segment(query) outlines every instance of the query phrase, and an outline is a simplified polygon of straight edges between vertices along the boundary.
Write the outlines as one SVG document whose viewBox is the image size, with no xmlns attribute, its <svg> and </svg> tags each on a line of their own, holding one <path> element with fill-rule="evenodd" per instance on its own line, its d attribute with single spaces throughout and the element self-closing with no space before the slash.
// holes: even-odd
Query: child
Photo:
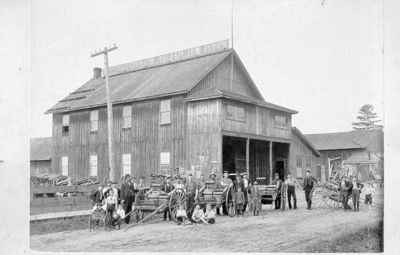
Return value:
<svg viewBox="0 0 400 255">
<path fill-rule="evenodd" d="M 188 222 L 187 215 L 186 211 L 182 204 L 179 204 L 177 209 L 176 216 L 178 223 L 178 225 L 181 225 L 183 223 L 185 225 L 191 224 L 189 220 Z"/>
<path fill-rule="evenodd" d="M 124 211 L 122 206 L 120 203 L 118 206 L 118 209 L 113 212 L 113 226 L 118 226 L 120 229 L 120 225 L 121 221 L 125 218 L 125 211 Z"/>
<path fill-rule="evenodd" d="M 236 207 L 237 215 L 242 215 L 243 213 L 243 208 L 245 200 L 244 194 L 239 184 L 237 190 L 237 191 L 235 195 L 236 197 Z"/>
<path fill-rule="evenodd" d="M 113 225 L 113 216 L 112 218 L 114 211 L 115 211 L 117 202 L 112 189 L 110 189 L 108 193 L 108 195 L 104 202 L 103 208 L 106 212 L 106 225 L 109 227 Z"/>
<path fill-rule="evenodd" d="M 367 183 L 365 190 L 365 200 L 364 202 L 367 206 L 368 204 L 370 209 L 372 205 L 372 196 L 374 193 L 374 186 L 373 188 L 372 183 Z"/>
<path fill-rule="evenodd" d="M 361 183 L 357 182 L 356 178 L 353 178 L 352 180 L 352 184 L 353 188 L 352 189 L 352 193 L 353 207 L 354 211 L 359 211 L 359 202 L 361 190 L 363 186 Z"/>
<path fill-rule="evenodd" d="M 192 219 L 195 223 L 199 223 L 204 222 L 202 223 L 208 224 L 208 223 L 205 217 L 204 212 L 200 207 L 199 205 L 196 205 L 194 210 L 192 214 Z"/>
<path fill-rule="evenodd" d="M 216 223 L 215 222 L 216 215 L 216 211 L 215 208 L 212 207 L 211 204 L 207 204 L 206 207 L 205 220 L 206 218 L 207 223 L 212 224 Z"/>
</svg>

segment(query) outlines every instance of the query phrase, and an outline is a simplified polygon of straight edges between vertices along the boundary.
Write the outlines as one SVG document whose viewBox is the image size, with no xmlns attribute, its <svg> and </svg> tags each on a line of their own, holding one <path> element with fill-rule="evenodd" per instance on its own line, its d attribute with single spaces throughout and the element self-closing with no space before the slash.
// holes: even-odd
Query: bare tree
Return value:
<svg viewBox="0 0 400 255">
<path fill-rule="evenodd" d="M 374 108 L 373 105 L 369 104 L 364 104 L 360 109 L 358 113 L 357 119 L 358 120 L 352 123 L 353 129 L 358 130 L 368 130 L 379 129 L 383 128 L 383 126 L 379 124 L 381 121 L 378 116 L 376 112 L 374 112 Z"/>
</svg>

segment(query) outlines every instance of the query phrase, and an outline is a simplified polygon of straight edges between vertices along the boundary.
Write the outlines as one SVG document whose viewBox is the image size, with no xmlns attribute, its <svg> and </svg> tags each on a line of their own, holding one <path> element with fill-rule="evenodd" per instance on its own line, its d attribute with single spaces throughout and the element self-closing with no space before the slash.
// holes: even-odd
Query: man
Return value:
<svg viewBox="0 0 400 255">
<path fill-rule="evenodd" d="M 203 174 L 201 174 L 200 177 L 198 184 L 198 189 L 199 191 L 203 189 L 205 186 L 206 182 L 205 178 Z"/>
<path fill-rule="evenodd" d="M 348 202 L 349 198 L 352 193 L 352 189 L 353 185 L 352 184 L 348 179 L 347 177 L 343 177 L 343 178 L 339 187 L 340 191 L 341 201 L 342 201 L 343 209 L 346 210 L 347 210 L 352 208 L 348 205 Z"/>
<path fill-rule="evenodd" d="M 193 209 L 194 209 L 195 198 L 197 197 L 198 193 L 198 188 L 195 182 L 193 181 L 191 172 L 189 173 L 187 177 L 187 180 L 185 185 L 185 189 L 187 196 L 187 201 L 186 199 L 187 205 L 188 218 L 191 218 Z"/>
<path fill-rule="evenodd" d="M 221 181 L 221 186 L 223 187 L 224 191 L 225 192 L 232 183 L 232 181 L 228 176 L 228 172 L 226 171 L 224 171 L 222 180 Z"/>
<path fill-rule="evenodd" d="M 249 185 L 249 181 L 247 173 L 246 172 L 244 173 L 243 174 L 242 180 L 244 189 L 243 190 L 245 199 L 244 208 L 243 207 L 244 212 L 246 211 L 248 202 L 248 197 Z"/>
<path fill-rule="evenodd" d="M 294 209 L 297 209 L 297 202 L 295 188 L 295 181 L 292 175 L 290 174 L 288 174 L 287 177 L 287 196 L 289 209 L 292 209 L 292 204 L 291 202 L 293 196 L 293 201 Z"/>
<path fill-rule="evenodd" d="M 100 185 L 97 190 L 94 191 L 91 195 L 92 196 L 90 196 L 93 203 L 93 205 L 100 204 L 102 204 L 103 196 L 102 189 L 103 189 L 101 185 Z"/>
<path fill-rule="evenodd" d="M 306 177 L 304 178 L 304 182 L 303 189 L 305 192 L 305 196 L 307 204 L 307 209 L 310 210 L 311 210 L 312 198 L 312 194 L 314 187 L 314 179 L 311 175 L 311 171 L 307 169 L 306 173 Z"/>
<path fill-rule="evenodd" d="M 166 176 L 166 181 L 167 182 L 163 183 L 162 190 L 167 193 L 170 193 L 174 188 L 172 184 L 171 183 L 171 176 Z M 165 212 L 164 210 L 164 214 L 163 218 L 165 222 L 166 221 L 168 215 L 168 220 L 172 220 L 171 219 L 170 213 L 168 208 L 166 208 Z"/>
<path fill-rule="evenodd" d="M 272 184 L 276 186 L 276 191 L 275 208 L 276 210 L 280 209 L 281 205 L 281 196 L 282 182 L 279 177 L 279 173 L 275 173 L 275 178 L 272 183 Z"/>
<path fill-rule="evenodd" d="M 121 188 L 121 204 L 123 205 L 123 209 L 126 216 L 124 219 L 126 224 L 129 224 L 130 219 L 130 215 L 128 215 L 131 211 L 132 209 L 132 205 L 134 198 L 134 192 L 132 186 L 131 188 L 132 184 L 130 182 L 130 175 L 128 174 L 122 179 Z"/>
</svg>

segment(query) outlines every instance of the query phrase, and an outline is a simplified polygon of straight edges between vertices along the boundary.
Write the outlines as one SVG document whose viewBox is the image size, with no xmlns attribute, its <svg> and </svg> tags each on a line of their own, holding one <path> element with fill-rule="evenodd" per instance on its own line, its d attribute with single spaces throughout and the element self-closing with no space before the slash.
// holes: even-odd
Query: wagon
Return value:
<svg viewBox="0 0 400 255">
<path fill-rule="evenodd" d="M 271 184 L 267 184 L 267 178 L 265 177 L 257 177 L 256 180 L 258 184 L 254 185 L 258 190 L 261 197 L 261 203 L 263 204 L 267 204 L 271 203 L 273 205 L 277 195 L 276 185 Z"/>
<path fill-rule="evenodd" d="M 313 203 L 314 203 L 316 207 L 324 208 L 337 208 L 341 206 L 341 200 L 339 191 L 339 187 L 338 183 L 334 182 L 327 182 L 325 183 L 320 183 L 315 186 L 313 194 Z"/>
<path fill-rule="evenodd" d="M 205 183 L 205 187 L 201 190 L 199 192 L 196 203 L 197 202 L 203 209 L 207 204 L 209 204 L 216 207 L 217 209 L 221 208 L 224 199 L 223 198 L 223 188 L 216 184 L 216 183 L 212 181 L 208 181 Z"/>
<path fill-rule="evenodd" d="M 138 224 L 150 218 L 156 214 L 166 212 L 164 211 L 169 210 L 170 214 L 172 220 L 176 221 L 176 214 L 179 204 L 186 208 L 186 194 L 183 188 L 175 188 L 172 192 L 168 193 L 164 192 L 161 188 L 162 184 L 162 178 L 163 176 L 160 175 L 156 176 L 152 176 L 152 182 L 149 188 L 144 189 L 140 190 L 136 196 L 134 204 L 133 209 L 134 214 L 136 214 L 136 220 Z M 145 214 L 150 213 L 147 215 Z"/>
</svg>

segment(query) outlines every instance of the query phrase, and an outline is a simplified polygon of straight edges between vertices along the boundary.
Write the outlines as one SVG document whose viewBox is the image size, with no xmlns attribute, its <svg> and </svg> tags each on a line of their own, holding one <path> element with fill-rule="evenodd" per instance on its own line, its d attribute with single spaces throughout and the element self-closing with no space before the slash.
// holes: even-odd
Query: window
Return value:
<svg viewBox="0 0 400 255">
<path fill-rule="evenodd" d="M 128 175 L 126 174 L 131 174 L 131 154 L 123 154 L 122 157 L 122 172 L 123 176 Z"/>
<path fill-rule="evenodd" d="M 302 158 L 301 156 L 297 156 L 296 159 L 296 169 L 297 177 L 302 177 Z"/>
<path fill-rule="evenodd" d="M 68 176 L 68 158 L 67 156 L 63 156 L 61 159 L 61 163 L 62 175 L 64 176 Z"/>
<path fill-rule="evenodd" d="M 99 113 L 98 115 L 98 110 L 94 110 L 90 112 L 90 131 L 92 132 L 96 132 L 98 129 L 98 119 L 99 119 L 98 117 Z"/>
<path fill-rule="evenodd" d="M 132 110 L 131 106 L 124 106 L 123 109 L 123 128 L 131 128 L 132 124 Z"/>
<path fill-rule="evenodd" d="M 90 155 L 89 167 L 90 169 L 90 176 L 97 176 L 98 174 L 98 160 L 97 155 Z"/>
<path fill-rule="evenodd" d="M 165 100 L 162 100 L 160 104 L 160 125 L 166 124 L 170 124 L 171 123 L 170 116 L 170 111 L 171 109 L 170 104 L 171 100 L 169 99 Z"/>
<path fill-rule="evenodd" d="M 311 169 L 311 158 L 312 157 L 308 156 L 306 158 L 306 167 L 307 169 Z"/>
<path fill-rule="evenodd" d="M 226 118 L 230 120 L 245 122 L 246 120 L 246 116 L 244 107 L 231 105 L 228 104 L 227 107 L 227 113 Z"/>
<path fill-rule="evenodd" d="M 168 152 L 161 152 L 160 155 L 160 172 L 163 174 L 167 174 L 169 170 L 170 166 L 170 153 Z"/>
<path fill-rule="evenodd" d="M 69 116 L 70 115 L 66 114 L 62 116 L 62 135 L 64 136 L 68 136 L 69 132 Z"/>
<path fill-rule="evenodd" d="M 275 127 L 282 128 L 287 128 L 287 117 L 285 116 L 279 115 L 275 115 L 274 119 L 274 123 Z"/>
</svg>

